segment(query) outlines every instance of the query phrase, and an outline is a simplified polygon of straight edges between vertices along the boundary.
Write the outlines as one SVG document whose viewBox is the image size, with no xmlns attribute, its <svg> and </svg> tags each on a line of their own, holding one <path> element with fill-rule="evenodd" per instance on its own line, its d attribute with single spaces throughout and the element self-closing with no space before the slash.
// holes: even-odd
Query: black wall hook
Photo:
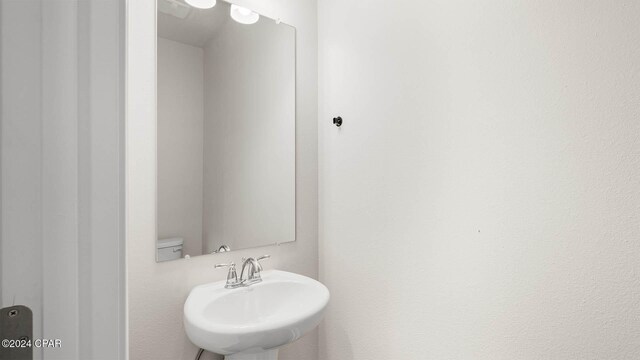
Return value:
<svg viewBox="0 0 640 360">
<path fill-rule="evenodd" d="M 334 117 L 333 120 L 333 124 L 334 124 L 338 127 L 340 127 L 342 124 L 343 120 L 339 115 L 338 117 Z"/>
</svg>

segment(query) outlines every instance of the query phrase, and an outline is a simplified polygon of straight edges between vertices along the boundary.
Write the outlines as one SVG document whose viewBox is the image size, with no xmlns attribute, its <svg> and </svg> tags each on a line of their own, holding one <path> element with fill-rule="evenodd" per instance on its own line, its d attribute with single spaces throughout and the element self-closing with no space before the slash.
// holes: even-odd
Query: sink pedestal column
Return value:
<svg viewBox="0 0 640 360">
<path fill-rule="evenodd" d="M 248 353 L 239 353 L 225 356 L 225 360 L 278 360 L 278 349 L 267 350 L 262 352 L 254 353 L 256 352 Z"/>
</svg>

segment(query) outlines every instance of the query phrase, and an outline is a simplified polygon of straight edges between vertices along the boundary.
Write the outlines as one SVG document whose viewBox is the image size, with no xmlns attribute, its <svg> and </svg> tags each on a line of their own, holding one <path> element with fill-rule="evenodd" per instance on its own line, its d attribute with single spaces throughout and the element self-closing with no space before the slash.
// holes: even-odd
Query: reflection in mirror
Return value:
<svg viewBox="0 0 640 360">
<path fill-rule="evenodd" d="M 158 0 L 157 47 L 157 115 L 158 171 L 157 226 L 158 236 L 156 260 L 163 261 L 184 257 L 295 241 L 295 29 L 244 8 L 239 9 L 219 0 L 213 8 L 201 9 L 190 5 L 182 0 Z"/>
</svg>

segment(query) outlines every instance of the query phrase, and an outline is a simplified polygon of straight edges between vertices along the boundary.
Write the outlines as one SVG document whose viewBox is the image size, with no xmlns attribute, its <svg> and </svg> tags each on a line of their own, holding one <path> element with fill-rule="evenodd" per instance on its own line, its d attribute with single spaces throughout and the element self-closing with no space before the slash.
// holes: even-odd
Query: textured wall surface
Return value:
<svg viewBox="0 0 640 360">
<path fill-rule="evenodd" d="M 320 190 L 320 277 L 332 291 L 330 310 L 321 329 L 321 360 L 415 359 L 634 359 L 640 354 L 640 90 L 640 3 L 636 1 L 400 1 L 319 0 Z M 333 115 L 345 118 L 340 129 L 329 124 Z"/>
<path fill-rule="evenodd" d="M 155 0 L 128 1 L 127 118 L 127 254 L 128 275 L 130 360 L 160 359 L 193 359 L 197 351 L 184 334 L 182 309 L 184 301 L 193 285 L 226 279 L 226 271 L 213 269 L 214 264 L 234 260 L 238 262 L 241 257 L 268 254 L 273 255 L 264 267 L 281 269 L 316 277 L 318 267 L 317 244 L 317 38 L 316 3 L 312 0 L 256 0 L 241 2 L 272 18 L 279 18 L 297 28 L 296 129 L 296 209 L 297 241 L 288 244 L 200 257 L 157 264 L 154 254 L 156 231 L 156 146 L 155 44 Z M 280 359 L 317 360 L 317 333 L 315 332 L 282 349 Z"/>
</svg>

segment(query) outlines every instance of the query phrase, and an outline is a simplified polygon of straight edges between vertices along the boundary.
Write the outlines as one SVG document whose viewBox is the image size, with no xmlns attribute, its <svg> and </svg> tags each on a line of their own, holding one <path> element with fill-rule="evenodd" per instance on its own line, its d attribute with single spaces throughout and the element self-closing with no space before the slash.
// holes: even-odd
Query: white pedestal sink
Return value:
<svg viewBox="0 0 640 360">
<path fill-rule="evenodd" d="M 329 299 L 329 291 L 324 285 L 317 281 L 301 275 L 277 270 L 262 271 L 262 282 L 245 287 L 230 289 L 224 288 L 225 281 L 216 282 L 198 286 L 192 289 L 184 305 L 184 324 L 187 335 L 194 344 L 206 350 L 224 355 L 226 360 L 276 360 L 278 355 L 278 347 L 296 340 L 318 325 L 322 318 Z"/>
</svg>

